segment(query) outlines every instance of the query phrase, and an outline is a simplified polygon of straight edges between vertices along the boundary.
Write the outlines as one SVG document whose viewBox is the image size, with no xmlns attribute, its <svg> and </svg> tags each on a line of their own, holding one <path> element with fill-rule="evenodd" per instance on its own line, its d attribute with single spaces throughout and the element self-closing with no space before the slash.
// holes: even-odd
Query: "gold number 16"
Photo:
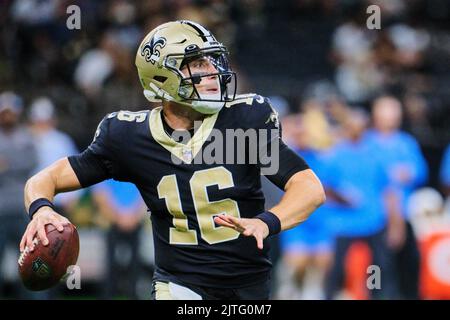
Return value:
<svg viewBox="0 0 450 320">
<path fill-rule="evenodd" d="M 218 201 L 209 201 L 207 190 L 207 186 L 217 185 L 219 189 L 229 188 L 234 186 L 232 175 L 230 171 L 222 166 L 198 171 L 195 171 L 189 182 L 201 236 L 207 243 L 212 244 L 233 240 L 239 237 L 239 233 L 235 230 L 224 227 L 216 227 L 213 220 L 214 216 L 224 213 L 239 218 L 240 216 L 239 209 L 236 201 L 228 198 Z M 189 229 L 187 217 L 183 211 L 176 175 L 166 175 L 162 178 L 157 187 L 158 195 L 160 199 L 165 199 L 166 205 L 169 212 L 173 217 L 173 224 L 175 226 L 170 228 L 170 243 L 178 245 L 194 245 L 198 244 L 197 234 L 195 230 Z"/>
</svg>

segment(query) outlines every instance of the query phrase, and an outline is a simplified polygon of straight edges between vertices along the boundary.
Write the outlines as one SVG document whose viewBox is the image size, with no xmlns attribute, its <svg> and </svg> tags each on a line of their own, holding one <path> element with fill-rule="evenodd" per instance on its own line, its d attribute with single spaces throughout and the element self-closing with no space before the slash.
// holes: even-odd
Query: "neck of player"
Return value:
<svg viewBox="0 0 450 320">
<path fill-rule="evenodd" d="M 163 106 L 163 115 L 166 122 L 172 129 L 177 130 L 189 130 L 194 128 L 194 121 L 202 121 L 205 117 L 205 115 L 200 113 L 189 107 L 182 105 L 169 101 L 164 101 Z"/>
</svg>

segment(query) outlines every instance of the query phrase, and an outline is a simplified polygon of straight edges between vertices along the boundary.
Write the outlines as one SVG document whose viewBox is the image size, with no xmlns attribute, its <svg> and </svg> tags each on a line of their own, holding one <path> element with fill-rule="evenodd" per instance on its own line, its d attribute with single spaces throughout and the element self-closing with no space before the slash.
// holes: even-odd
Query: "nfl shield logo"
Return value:
<svg viewBox="0 0 450 320">
<path fill-rule="evenodd" d="M 182 154 L 183 160 L 188 163 L 190 163 L 192 160 L 192 151 L 189 149 L 183 149 Z"/>
</svg>

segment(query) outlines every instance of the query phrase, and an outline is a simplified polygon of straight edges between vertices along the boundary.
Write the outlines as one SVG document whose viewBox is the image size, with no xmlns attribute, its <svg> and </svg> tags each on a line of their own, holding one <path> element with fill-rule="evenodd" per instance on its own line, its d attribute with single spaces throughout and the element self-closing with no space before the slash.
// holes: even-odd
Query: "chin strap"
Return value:
<svg viewBox="0 0 450 320">
<path fill-rule="evenodd" d="M 192 108 L 192 104 L 185 102 L 176 100 L 172 97 L 165 91 L 156 87 L 152 89 L 158 90 L 156 91 L 159 93 L 155 93 L 155 91 L 145 89 L 143 92 L 144 95 L 148 101 L 156 103 L 161 103 L 163 100 L 176 102 L 176 103 L 187 106 Z"/>
<path fill-rule="evenodd" d="M 148 101 L 153 102 L 161 102 L 162 100 L 160 98 L 156 98 L 156 94 L 152 91 L 145 89 L 143 92 L 144 95 Z"/>
<path fill-rule="evenodd" d="M 144 89 L 143 93 L 147 100 L 151 102 L 161 102 L 164 100 L 168 101 L 172 101 L 192 108 L 197 111 L 203 114 L 213 114 L 218 112 L 225 104 L 225 102 L 219 101 L 215 102 L 207 101 L 197 101 L 187 102 L 175 100 L 171 95 L 164 90 L 157 87 L 155 84 L 151 83 L 149 85 L 151 90 Z M 216 98 L 220 99 L 220 94 L 215 94 L 211 95 L 201 95 L 202 98 Z"/>
<path fill-rule="evenodd" d="M 162 100 L 175 101 L 166 91 L 162 89 L 157 87 L 155 84 L 151 83 L 149 85 L 151 90 L 146 90 L 146 88 L 143 92 L 144 96 L 151 102 L 162 102 Z"/>
</svg>

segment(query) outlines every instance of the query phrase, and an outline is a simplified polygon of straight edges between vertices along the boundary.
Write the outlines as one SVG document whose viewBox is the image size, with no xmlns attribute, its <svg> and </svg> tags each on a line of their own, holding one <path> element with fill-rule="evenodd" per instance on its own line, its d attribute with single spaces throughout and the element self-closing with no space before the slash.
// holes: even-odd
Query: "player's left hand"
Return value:
<svg viewBox="0 0 450 320">
<path fill-rule="evenodd" d="M 237 231 L 245 236 L 253 236 L 256 240 L 258 249 L 263 249 L 263 241 L 269 234 L 269 229 L 266 223 L 259 219 L 255 218 L 237 218 L 233 216 L 222 214 L 214 218 L 215 223 L 219 225 L 231 228 Z"/>
</svg>

